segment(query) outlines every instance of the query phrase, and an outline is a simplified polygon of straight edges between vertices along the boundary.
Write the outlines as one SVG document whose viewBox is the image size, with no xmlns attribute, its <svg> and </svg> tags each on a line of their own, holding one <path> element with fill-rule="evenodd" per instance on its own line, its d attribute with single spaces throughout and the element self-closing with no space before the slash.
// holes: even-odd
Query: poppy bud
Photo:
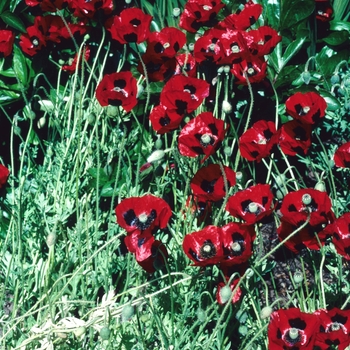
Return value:
<svg viewBox="0 0 350 350">
<path fill-rule="evenodd" d="M 324 181 L 318 181 L 315 186 L 314 188 L 319 191 L 324 192 L 326 191 L 326 189 Z"/>
<path fill-rule="evenodd" d="M 65 65 L 66 62 L 62 59 L 59 59 L 58 63 L 61 65 Z"/>
<path fill-rule="evenodd" d="M 198 308 L 197 312 L 196 313 L 199 321 L 203 323 L 206 321 L 207 317 L 206 311 L 201 308 Z"/>
<path fill-rule="evenodd" d="M 173 17 L 175 17 L 175 18 L 179 16 L 181 12 L 180 8 L 176 7 L 174 8 L 173 9 Z"/>
<path fill-rule="evenodd" d="M 230 286 L 226 285 L 220 289 L 220 292 L 219 292 L 222 303 L 225 304 L 229 299 L 230 301 L 231 295 L 232 297 L 232 292 Z"/>
<path fill-rule="evenodd" d="M 111 333 L 110 329 L 106 326 L 105 326 L 101 328 L 100 332 L 100 336 L 102 340 L 109 340 L 110 334 Z"/>
<path fill-rule="evenodd" d="M 155 147 L 158 151 L 159 150 L 162 148 L 163 144 L 162 140 L 159 138 L 158 138 L 155 143 Z"/>
<path fill-rule="evenodd" d="M 229 65 L 225 65 L 224 67 L 224 71 L 227 75 L 230 71 L 230 66 Z"/>
<path fill-rule="evenodd" d="M 224 154 L 228 156 L 230 156 L 232 154 L 231 147 L 227 146 L 224 148 Z"/>
<path fill-rule="evenodd" d="M 189 51 L 193 51 L 194 49 L 194 43 L 189 43 L 188 46 Z"/>
<path fill-rule="evenodd" d="M 235 316 L 236 319 L 241 323 L 245 323 L 248 317 L 248 314 L 244 311 L 240 309 L 241 310 L 238 310 Z"/>
<path fill-rule="evenodd" d="M 254 271 L 250 268 L 249 267 L 246 271 L 246 278 L 249 279 L 254 275 Z"/>
<path fill-rule="evenodd" d="M 277 189 L 275 194 L 277 199 L 280 200 L 282 200 L 284 198 L 285 194 L 279 189 Z"/>
<path fill-rule="evenodd" d="M 273 311 L 274 310 L 270 307 L 272 306 L 266 306 L 261 310 L 260 315 L 260 317 L 261 319 L 265 319 L 269 317 Z"/>
<path fill-rule="evenodd" d="M 243 173 L 241 171 L 237 171 L 236 174 L 236 180 L 237 182 L 241 182 L 243 178 Z"/>
<path fill-rule="evenodd" d="M 229 101 L 224 100 L 222 104 L 222 110 L 225 111 L 223 112 L 227 114 L 232 112 L 232 107 L 231 103 L 227 102 Z"/>
<path fill-rule="evenodd" d="M 301 77 L 303 81 L 306 85 L 308 85 L 311 79 L 311 75 L 309 71 L 304 71 L 301 75 Z"/>
<path fill-rule="evenodd" d="M 78 338 L 79 338 L 85 334 L 86 332 L 86 327 L 82 326 L 80 327 L 79 327 L 73 331 L 74 335 Z"/>
<path fill-rule="evenodd" d="M 90 125 L 93 125 L 95 123 L 96 117 L 94 113 L 90 113 L 87 117 L 87 120 Z"/>
<path fill-rule="evenodd" d="M 56 243 L 57 237 L 55 233 L 52 233 L 48 234 L 48 235 L 46 239 L 46 242 L 48 246 L 48 247 L 52 246 Z"/>
<path fill-rule="evenodd" d="M 296 284 L 300 284 L 303 280 L 303 275 L 301 271 L 296 271 L 293 276 L 293 279 Z"/>
<path fill-rule="evenodd" d="M 14 126 L 13 130 L 15 135 L 19 136 L 21 133 L 21 128 L 17 126 Z"/>
<path fill-rule="evenodd" d="M 224 70 L 223 66 L 220 66 L 217 71 L 218 75 L 222 74 Z"/>
<path fill-rule="evenodd" d="M 303 204 L 308 205 L 312 202 L 312 198 L 310 194 L 306 193 L 302 195 L 302 200 Z"/>
<path fill-rule="evenodd" d="M 248 329 L 246 325 L 240 325 L 238 331 L 240 334 L 240 335 L 244 336 L 247 335 L 248 331 Z"/>
<path fill-rule="evenodd" d="M 165 152 L 162 150 L 158 150 L 154 151 L 147 159 L 147 162 L 150 163 L 162 160 L 164 158 Z"/>
<path fill-rule="evenodd" d="M 332 85 L 335 85 L 339 83 L 340 82 L 340 78 L 338 74 L 332 74 L 334 75 L 330 78 L 332 79 L 330 80 Z"/>
<path fill-rule="evenodd" d="M 37 125 L 38 129 L 42 129 L 45 125 L 46 123 L 46 119 L 44 116 L 42 117 L 38 120 Z"/>
<path fill-rule="evenodd" d="M 107 106 L 107 112 L 106 110 L 107 116 L 112 117 L 114 117 L 118 115 L 118 107 L 110 105 Z"/>
<path fill-rule="evenodd" d="M 281 175 L 276 176 L 275 181 L 277 185 L 278 186 L 280 187 L 284 185 L 282 184 L 285 184 L 286 179 L 285 175 L 281 174 Z"/>
<path fill-rule="evenodd" d="M 122 321 L 124 322 L 130 320 L 131 318 L 134 314 L 134 307 L 132 305 L 126 304 L 128 305 L 125 305 L 122 311 Z"/>
<path fill-rule="evenodd" d="M 133 1 L 131 0 L 125 0 L 126 5 L 127 4 L 129 4 Z"/>
</svg>

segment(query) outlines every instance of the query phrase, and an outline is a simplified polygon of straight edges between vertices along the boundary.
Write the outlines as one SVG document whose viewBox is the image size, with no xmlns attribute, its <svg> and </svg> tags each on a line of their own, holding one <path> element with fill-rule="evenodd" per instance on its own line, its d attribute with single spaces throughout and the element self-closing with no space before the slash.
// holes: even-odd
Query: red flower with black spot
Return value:
<svg viewBox="0 0 350 350">
<path fill-rule="evenodd" d="M 284 244 L 288 249 L 297 254 L 303 249 L 307 247 L 312 250 L 320 250 L 320 242 L 323 246 L 330 235 L 325 231 L 324 231 L 320 225 L 316 226 L 307 225 L 300 230 L 285 242 Z M 282 241 L 292 234 L 296 230 L 300 227 L 299 226 L 293 225 L 286 221 L 285 222 L 282 217 L 281 224 L 277 230 L 278 236 L 281 242 Z"/>
<path fill-rule="evenodd" d="M 331 21 L 333 15 L 333 11 L 334 12 L 329 0 L 315 0 L 315 7 L 316 19 L 321 22 L 327 22 Z"/>
<path fill-rule="evenodd" d="M 213 29 L 208 30 L 205 34 L 196 41 L 194 45 L 194 55 L 196 62 L 200 63 L 204 61 L 208 61 L 217 63 L 224 57 L 224 53 L 222 45 L 220 41 L 221 36 L 225 31 L 215 28 L 211 28 Z"/>
<path fill-rule="evenodd" d="M 332 241 L 338 253 L 346 259 L 350 261 L 350 213 L 345 213 L 340 217 L 336 219 L 333 223 L 328 225 L 324 230 L 325 234 L 332 236 Z"/>
<path fill-rule="evenodd" d="M 148 36 L 147 43 L 147 49 L 146 54 L 152 57 L 165 59 L 175 57 L 176 53 L 185 45 L 186 41 L 186 35 L 178 29 L 173 27 L 165 27 L 159 32 L 153 32 Z"/>
<path fill-rule="evenodd" d="M 217 287 L 216 297 L 217 301 L 220 305 L 224 305 L 228 302 L 227 298 L 232 298 L 231 300 L 232 304 L 234 304 L 240 300 L 242 293 L 242 291 L 240 287 L 238 287 L 233 295 L 232 294 L 232 293 L 235 289 L 239 281 L 239 278 L 236 278 L 229 286 L 224 282 L 220 282 Z M 230 294 L 231 291 L 231 296 Z"/>
<path fill-rule="evenodd" d="M 299 308 L 290 308 L 286 310 L 282 309 L 272 312 L 268 329 L 269 350 L 275 350 L 290 349 L 296 350 L 300 349 L 309 350 L 313 350 L 314 343 L 319 326 L 319 322 L 318 317 L 314 314 L 302 313 Z"/>
<path fill-rule="evenodd" d="M 256 161 L 260 162 L 262 158 L 264 158 L 270 155 L 273 148 L 278 142 L 279 134 L 276 130 L 275 124 L 273 122 L 261 120 L 252 125 L 239 139 L 239 149 L 242 157 L 250 161 Z"/>
<path fill-rule="evenodd" d="M 188 0 L 186 4 L 183 12 L 180 17 L 179 26 L 189 32 L 193 33 L 197 32 L 200 27 L 204 26 L 208 27 L 212 27 L 217 24 L 216 15 L 225 5 L 218 0 Z"/>
<path fill-rule="evenodd" d="M 119 16 L 115 16 L 106 21 L 105 24 L 108 31 L 110 32 L 113 39 L 116 40 L 122 44 L 133 42 L 140 43 L 147 39 L 150 33 L 150 25 L 152 20 L 152 16 L 146 14 L 141 10 L 137 8 L 129 8 L 122 11 Z"/>
<path fill-rule="evenodd" d="M 150 230 L 146 230 L 141 232 L 141 234 L 138 230 L 131 233 L 124 237 L 124 242 L 127 248 L 130 253 L 136 253 L 137 250 L 142 246 L 146 244 L 150 247 L 154 241 L 154 237 L 151 232 Z"/>
<path fill-rule="evenodd" d="M 45 46 L 46 46 L 46 39 L 44 35 L 40 29 L 39 29 L 34 25 L 27 28 L 27 33 L 20 36 L 20 40 L 19 44 L 24 52 L 30 56 L 34 56 L 35 55 Z"/>
<path fill-rule="evenodd" d="M 220 42 L 222 46 L 225 57 L 220 60 L 220 64 L 226 64 L 230 65 L 234 63 L 239 63 L 245 59 L 249 59 L 250 54 L 248 48 L 247 43 L 244 37 L 240 31 L 236 30 L 226 29 L 226 31 L 222 34 L 220 38 Z"/>
<path fill-rule="evenodd" d="M 285 104 L 286 106 L 286 112 L 295 119 L 300 121 L 306 124 L 314 124 L 324 117 L 327 106 L 325 99 L 318 94 L 314 92 L 310 92 L 304 93 L 298 92 L 288 98 Z"/>
<path fill-rule="evenodd" d="M 12 52 L 13 48 L 13 45 L 15 37 L 14 33 L 10 30 L 0 30 L 0 58 L 9 56 Z"/>
<path fill-rule="evenodd" d="M 160 241 L 153 238 L 149 240 L 137 248 L 135 255 L 136 255 L 136 260 L 141 267 L 148 273 L 153 273 L 161 268 L 165 263 L 168 257 L 168 253 L 166 248 L 164 244 Z"/>
<path fill-rule="evenodd" d="M 348 168 L 350 168 L 350 142 L 347 142 L 340 146 L 336 151 L 334 155 L 334 162 L 337 167 Z"/>
<path fill-rule="evenodd" d="M 102 11 L 103 13 L 107 15 L 111 13 L 113 9 L 113 0 L 88 0 L 90 1 L 82 0 L 65 0 L 68 4 L 69 8 L 73 10 L 73 15 L 77 17 L 82 17 L 93 18 L 98 11 Z"/>
<path fill-rule="evenodd" d="M 58 8 L 59 10 L 63 8 L 63 3 L 66 1 L 64 0 L 25 0 L 26 5 L 34 7 L 35 6 L 40 6 L 41 10 L 44 12 L 56 12 Z"/>
<path fill-rule="evenodd" d="M 161 104 L 167 108 L 167 110 L 172 111 L 180 115 L 184 115 L 186 113 L 190 113 L 199 107 L 205 97 L 209 96 L 209 85 L 206 81 L 199 79 L 191 77 L 187 77 L 183 75 L 176 75 L 171 78 L 165 85 L 160 95 L 160 100 Z"/>
<path fill-rule="evenodd" d="M 311 140 L 312 126 L 309 124 L 304 124 L 296 120 L 292 120 L 282 125 L 280 130 L 279 137 L 279 144 L 282 151 L 285 154 L 293 156 L 304 153 L 306 155 L 311 144 Z"/>
<path fill-rule="evenodd" d="M 120 204 L 119 203 L 115 209 L 117 219 L 117 223 L 129 233 L 138 232 L 150 231 L 157 227 L 161 228 L 161 229 L 166 227 L 172 214 L 170 207 L 163 199 L 152 195 L 145 195 L 140 197 L 132 197 L 122 200 Z"/>
<path fill-rule="evenodd" d="M 127 71 L 123 72 L 109 74 L 105 75 L 97 87 L 96 92 L 96 97 L 101 106 L 106 106 L 110 105 L 115 106 L 121 106 L 127 112 L 131 111 L 131 109 L 135 107 L 137 103 L 137 81 L 133 76 L 131 72 Z"/>
<path fill-rule="evenodd" d="M 193 261 L 195 266 L 205 266 L 217 264 L 223 259 L 223 250 L 221 242 L 222 229 L 213 225 L 209 225 L 202 230 L 189 234 L 184 237 L 183 245 L 183 249 L 186 255 Z"/>
<path fill-rule="evenodd" d="M 202 201 L 211 201 L 215 202 L 223 199 L 226 194 L 225 190 L 224 179 L 222 172 L 218 164 L 210 164 L 209 166 L 203 167 L 196 173 L 191 182 L 191 187 L 193 194 L 197 197 Z M 228 188 L 234 186 L 236 182 L 236 175 L 234 171 L 228 167 L 224 166 L 224 170 Z"/>
<path fill-rule="evenodd" d="M 281 214 L 283 215 L 282 220 L 298 227 L 304 223 L 310 214 L 309 226 L 316 226 L 333 222 L 335 218 L 332 208 L 332 203 L 327 193 L 315 189 L 307 188 L 285 194 L 280 209 Z"/>
<path fill-rule="evenodd" d="M 186 75 L 192 77 L 196 77 L 197 71 L 197 66 L 196 61 L 192 54 L 188 53 L 184 53 L 176 56 L 176 63 L 175 74 L 181 75 L 180 74 Z"/>
<path fill-rule="evenodd" d="M 321 310 L 316 310 L 314 314 L 319 318 L 320 323 L 319 332 L 317 332 L 315 344 L 314 344 L 317 349 L 328 350 L 332 345 L 337 346 L 337 350 L 345 350 L 350 343 L 350 310 L 341 310 L 336 307 L 329 310 L 319 309 Z"/>
<path fill-rule="evenodd" d="M 246 41 L 249 48 L 250 53 L 257 56 L 261 57 L 269 54 L 273 51 L 276 46 L 283 38 L 272 28 L 268 26 L 262 26 L 257 29 L 242 33 Z"/>
<path fill-rule="evenodd" d="M 240 30 L 245 30 L 252 26 L 258 19 L 262 12 L 263 7 L 259 4 L 255 4 L 251 1 L 248 1 L 244 6 L 243 10 L 234 14 L 232 14 L 226 17 L 223 22 L 219 23 L 223 26 L 231 29 Z"/>
<path fill-rule="evenodd" d="M 245 76 L 246 75 L 250 83 L 257 83 L 262 81 L 266 76 L 266 72 L 267 64 L 263 59 L 256 56 L 250 56 L 252 57 L 239 63 L 233 64 L 231 71 L 237 80 L 237 84 L 247 85 L 247 80 Z"/>
<path fill-rule="evenodd" d="M 10 171 L 9 172 L 8 168 L 1 164 L 0 165 L 0 188 L 4 185 L 6 184 Z"/>
<path fill-rule="evenodd" d="M 154 107 L 151 112 L 149 118 L 152 126 L 155 131 L 159 134 L 163 134 L 178 128 L 183 118 L 183 116 L 176 113 L 167 111 L 166 107 L 162 105 L 157 105 L 159 106 Z"/>
<path fill-rule="evenodd" d="M 252 255 L 252 243 L 256 235 L 253 226 L 234 222 L 232 222 L 222 227 L 222 241 L 224 258 L 221 262 L 220 266 L 225 266 L 225 267 L 242 264 L 249 260 Z"/>
<path fill-rule="evenodd" d="M 196 157 L 200 155 L 206 155 L 202 160 L 203 163 L 210 155 L 215 153 L 220 146 L 229 127 L 224 128 L 224 121 L 215 118 L 211 112 L 203 112 L 193 119 L 189 121 L 181 131 L 178 140 L 178 147 L 181 155 L 191 157 Z"/>
<path fill-rule="evenodd" d="M 226 210 L 233 216 L 239 218 L 243 220 L 248 224 L 253 224 L 259 221 L 263 218 L 271 214 L 272 210 L 273 210 L 272 205 L 273 195 L 270 189 L 270 185 L 266 184 L 258 184 L 241 191 L 236 192 L 235 194 L 230 197 L 226 206 Z"/>
<path fill-rule="evenodd" d="M 159 82 L 170 79 L 174 75 L 176 67 L 176 63 L 177 63 L 175 58 L 167 58 L 163 59 L 159 57 L 158 58 L 153 55 L 147 53 L 142 56 L 142 61 L 145 66 L 147 74 L 149 81 L 154 82 Z M 144 68 L 140 59 L 137 68 L 140 73 L 145 76 Z"/>
</svg>

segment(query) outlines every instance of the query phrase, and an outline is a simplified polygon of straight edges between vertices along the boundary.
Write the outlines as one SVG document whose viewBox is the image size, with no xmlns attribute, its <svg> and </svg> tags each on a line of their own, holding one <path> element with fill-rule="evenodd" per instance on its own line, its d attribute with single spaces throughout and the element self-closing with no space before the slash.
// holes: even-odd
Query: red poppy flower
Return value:
<svg viewBox="0 0 350 350">
<path fill-rule="evenodd" d="M 334 162 L 337 167 L 350 168 L 350 142 L 347 142 L 340 146 L 336 151 L 334 155 Z"/>
<path fill-rule="evenodd" d="M 154 107 L 151 112 L 149 118 L 152 126 L 155 131 L 159 134 L 163 134 L 178 128 L 183 118 L 183 116 L 173 112 L 168 112 L 166 108 L 162 105 L 157 105 L 159 106 Z"/>
<path fill-rule="evenodd" d="M 13 45 L 15 37 L 14 33 L 10 30 L 0 30 L 0 58 L 9 56 L 12 52 L 13 48 Z"/>
<path fill-rule="evenodd" d="M 204 61 L 208 61 L 217 63 L 224 57 L 224 53 L 222 45 L 220 41 L 221 35 L 225 32 L 222 30 L 214 28 L 207 30 L 205 34 L 196 41 L 194 45 L 194 56 L 196 61 L 200 63 Z"/>
<path fill-rule="evenodd" d="M 273 147 L 278 143 L 279 134 L 276 130 L 275 125 L 273 122 L 261 120 L 252 125 L 239 139 L 239 149 L 242 157 L 250 161 L 256 161 L 260 162 L 262 158 L 264 158 L 270 155 Z"/>
<path fill-rule="evenodd" d="M 306 247 L 312 250 L 320 250 L 320 246 L 319 242 L 324 245 L 329 235 L 326 231 L 322 230 L 320 225 L 316 226 L 307 225 L 307 226 L 300 230 L 284 243 L 287 248 L 296 254 Z M 293 232 L 299 228 L 299 226 L 293 225 L 286 221 L 285 222 L 282 217 L 281 224 L 277 230 L 278 236 L 281 242 L 286 238 Z"/>
<path fill-rule="evenodd" d="M 97 87 L 96 92 L 96 97 L 101 106 L 106 106 L 110 105 L 115 106 L 122 106 L 125 111 L 128 112 L 137 105 L 137 100 L 137 81 L 128 70 L 127 72 L 122 72 L 105 75 Z"/>
<path fill-rule="evenodd" d="M 8 177 L 10 172 L 9 171 L 4 165 L 0 164 L 0 188 L 4 185 L 6 184 Z"/>
<path fill-rule="evenodd" d="M 136 253 L 136 260 L 141 267 L 148 273 L 153 273 L 157 270 L 164 265 L 168 257 L 168 253 L 166 248 L 164 244 L 160 241 L 152 239 L 154 240 L 149 240 L 144 244 L 137 248 Z"/>
<path fill-rule="evenodd" d="M 226 304 L 228 300 L 226 299 L 231 297 L 230 292 L 232 293 L 236 287 L 239 281 L 239 278 L 235 280 L 229 285 L 229 290 L 227 287 L 228 285 L 224 282 L 220 282 L 217 287 L 216 297 L 217 301 L 220 305 L 222 305 Z M 238 287 L 231 300 L 232 304 L 234 304 L 240 300 L 242 293 L 242 291 L 240 287 Z"/>
<path fill-rule="evenodd" d="M 190 213 L 197 218 L 198 223 L 206 223 L 210 218 L 212 211 L 212 203 L 208 201 L 203 200 L 195 196 L 189 196 L 186 201 L 186 207 L 190 209 Z M 186 217 L 186 215 L 183 216 Z"/>
<path fill-rule="evenodd" d="M 222 242 L 223 248 L 224 258 L 221 262 L 221 266 L 225 266 L 225 267 L 242 264 L 249 260 L 252 254 L 252 242 L 256 235 L 253 226 L 249 225 L 232 222 L 222 227 Z"/>
<path fill-rule="evenodd" d="M 154 237 L 149 229 L 141 232 L 135 231 L 128 235 L 124 237 L 124 242 L 127 248 L 130 253 L 136 253 L 136 252 L 141 246 L 145 245 L 152 246 L 152 245 L 154 241 Z"/>
<path fill-rule="evenodd" d="M 24 52 L 30 56 L 34 56 L 35 55 L 45 46 L 46 46 L 46 40 L 44 34 L 34 25 L 27 28 L 27 33 L 20 36 L 20 40 L 19 44 Z"/>
<path fill-rule="evenodd" d="M 270 189 L 270 185 L 266 184 L 258 184 L 241 191 L 236 192 L 235 194 L 230 197 L 226 206 L 226 209 L 232 216 L 237 217 L 243 220 L 248 224 L 253 224 L 259 221 L 264 217 L 269 215 L 272 211 L 272 205 L 273 195 Z"/>
<path fill-rule="evenodd" d="M 106 21 L 105 24 L 107 29 L 111 34 L 112 38 L 123 44 L 131 42 L 141 43 L 147 39 L 150 33 L 150 29 L 149 28 L 152 20 L 152 16 L 146 14 L 141 10 L 137 8 L 129 8 L 122 11 L 119 16 L 115 16 Z"/>
<path fill-rule="evenodd" d="M 248 32 L 244 32 L 242 33 L 247 43 L 249 50 L 251 54 L 256 55 L 260 57 L 270 54 L 276 46 L 283 38 L 272 28 L 268 26 L 262 26 L 255 30 L 251 30 Z"/>
<path fill-rule="evenodd" d="M 209 27 L 213 27 L 217 23 L 216 16 L 217 14 L 225 5 L 218 0 L 188 0 L 186 4 L 183 12 L 180 17 L 179 26 L 189 32 L 193 33 L 197 32 L 200 27 L 204 26 Z"/>
<path fill-rule="evenodd" d="M 177 75 L 183 74 L 192 77 L 196 77 L 197 71 L 196 67 L 197 67 L 195 58 L 189 53 L 184 53 L 176 56 L 176 61 L 177 63 L 175 69 L 175 74 L 179 74 Z"/>
<path fill-rule="evenodd" d="M 219 164 L 210 164 L 209 166 L 203 167 L 196 173 L 191 182 L 191 188 L 194 195 L 203 201 L 218 201 L 223 199 L 226 194 L 225 190 L 223 174 L 222 173 Z M 235 185 L 236 181 L 236 175 L 234 171 L 228 167 L 224 166 L 225 175 L 227 182 L 228 188 Z"/>
<path fill-rule="evenodd" d="M 172 214 L 170 207 L 163 199 L 152 195 L 145 195 L 141 197 L 132 197 L 122 200 L 120 204 L 119 203 L 115 209 L 117 219 L 117 223 L 129 233 L 137 232 L 150 231 L 156 227 L 165 228 Z"/>
<path fill-rule="evenodd" d="M 220 62 L 220 64 L 227 64 L 231 65 L 233 63 L 239 63 L 245 59 L 249 59 L 250 54 L 248 48 L 247 43 L 244 37 L 240 31 L 230 29 L 226 29 L 226 31 L 221 35 L 220 40 L 221 45 L 222 45 L 225 56 Z"/>
<path fill-rule="evenodd" d="M 174 75 L 176 66 L 176 59 L 172 58 L 168 59 L 168 58 L 163 59 L 160 57 L 158 58 L 153 55 L 147 54 L 142 55 L 142 59 L 144 66 L 145 64 L 147 74 L 149 81 L 154 82 L 160 82 L 168 79 Z M 139 61 L 137 69 L 141 74 L 145 76 L 144 68 L 141 62 Z"/>
<path fill-rule="evenodd" d="M 74 57 L 69 64 L 65 65 L 62 66 L 62 70 L 63 70 L 71 74 L 72 74 L 75 72 L 78 61 L 78 52 Z M 86 46 L 84 52 L 84 60 L 87 62 L 90 56 L 90 47 L 88 46 Z M 79 62 L 79 68 L 81 68 L 82 62 L 82 57 L 80 57 Z"/>
<path fill-rule="evenodd" d="M 319 322 L 318 317 L 314 314 L 302 313 L 299 308 L 290 308 L 286 310 L 282 309 L 272 312 L 268 329 L 269 350 L 293 349 L 294 350 L 300 349 L 313 350 L 313 347 L 319 326 Z"/>
<path fill-rule="evenodd" d="M 333 11 L 334 12 L 329 0 L 315 0 L 315 7 L 316 19 L 321 22 L 327 22 L 331 21 L 333 15 Z"/>
<path fill-rule="evenodd" d="M 42 11 L 45 12 L 54 12 L 63 8 L 63 2 L 64 4 L 65 0 L 25 0 L 26 5 L 31 6 L 35 6 L 39 5 Z"/>
<path fill-rule="evenodd" d="M 95 13 L 98 11 L 102 11 L 106 15 L 111 13 L 113 9 L 113 0 L 90 0 L 88 1 L 84 0 L 65 0 L 68 4 L 69 8 L 73 9 L 73 15 L 77 17 L 85 17 L 90 18 L 94 17 Z"/>
<path fill-rule="evenodd" d="M 182 75 L 176 75 L 171 78 L 165 85 L 160 95 L 160 101 L 169 111 L 173 111 L 180 115 L 192 112 L 199 107 L 205 97 L 209 96 L 209 84 L 203 80 Z"/>
<path fill-rule="evenodd" d="M 247 85 L 247 81 L 245 77 L 245 73 L 248 78 L 250 83 L 257 83 L 262 81 L 266 77 L 266 73 L 267 63 L 263 59 L 256 56 L 252 56 L 249 60 L 243 60 L 242 62 L 234 64 L 231 70 L 237 80 L 237 84 Z"/>
<path fill-rule="evenodd" d="M 330 349 L 331 345 L 338 346 L 337 349 L 345 350 L 345 349 L 350 343 L 350 338 L 349 334 L 350 330 L 350 310 L 341 310 L 335 307 L 330 310 L 316 310 L 314 314 L 319 318 L 320 324 L 319 332 L 317 332 L 315 346 L 318 349 Z"/>
<path fill-rule="evenodd" d="M 211 155 L 215 153 L 220 146 L 229 127 L 224 128 L 224 121 L 215 118 L 211 112 L 203 112 L 193 119 L 189 121 L 181 131 L 178 140 L 178 147 L 181 155 L 191 157 L 196 157 L 199 155 L 203 154 L 206 156 L 202 159 L 202 163 Z"/>
<path fill-rule="evenodd" d="M 310 219 L 309 223 L 311 226 L 315 226 L 328 223 L 333 222 L 335 217 L 332 211 L 332 203 L 327 193 L 309 188 L 287 193 L 283 199 L 280 211 L 283 215 L 282 220 L 288 222 L 293 225 L 298 227 L 305 222 L 310 214 Z"/>
<path fill-rule="evenodd" d="M 159 32 L 153 32 L 148 36 L 147 43 L 147 49 L 146 54 L 158 58 L 171 58 L 175 57 L 176 53 L 185 45 L 186 41 L 186 35 L 178 29 L 173 27 L 165 27 Z"/>
<path fill-rule="evenodd" d="M 304 124 L 296 120 L 292 120 L 282 125 L 280 130 L 279 137 L 279 144 L 283 153 L 289 155 L 294 156 L 297 154 L 307 154 L 308 150 L 311 145 L 311 140 L 312 126 L 309 124 Z"/>
<path fill-rule="evenodd" d="M 189 234 L 184 237 L 183 245 L 183 249 L 186 255 L 193 261 L 195 266 L 205 266 L 217 264 L 223 259 L 223 250 L 221 242 L 222 229 L 218 227 L 210 225 L 202 230 Z"/>
<path fill-rule="evenodd" d="M 295 119 L 307 124 L 313 124 L 317 122 L 324 117 L 327 106 L 325 99 L 318 94 L 314 92 L 310 92 L 304 93 L 298 92 L 288 98 L 285 104 L 286 106 L 286 112 L 290 115 Z"/>
<path fill-rule="evenodd" d="M 248 1 L 244 6 L 243 10 L 234 14 L 227 16 L 224 20 L 222 24 L 224 26 L 231 29 L 241 30 L 245 30 L 252 26 L 258 19 L 262 12 L 262 6 L 259 4 L 255 4 L 251 1 Z"/>
</svg>

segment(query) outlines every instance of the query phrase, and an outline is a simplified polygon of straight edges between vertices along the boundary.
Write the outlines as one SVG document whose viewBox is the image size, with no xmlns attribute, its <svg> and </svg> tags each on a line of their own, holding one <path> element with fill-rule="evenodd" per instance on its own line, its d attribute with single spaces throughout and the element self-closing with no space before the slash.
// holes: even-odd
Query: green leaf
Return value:
<svg viewBox="0 0 350 350">
<path fill-rule="evenodd" d="M 331 21 L 330 24 L 330 29 L 333 31 L 340 31 L 345 30 L 349 32 L 350 32 L 350 23 L 345 21 Z"/>
<path fill-rule="evenodd" d="M 289 0 L 287 1 L 283 1 L 282 5 L 281 16 L 281 30 L 290 28 L 294 25 L 311 15 L 314 10 L 315 5 L 314 0 Z"/>
<path fill-rule="evenodd" d="M 10 4 L 10 0 L 2 0 L 0 3 L 0 14 L 2 14 L 6 9 L 9 5 Z"/>
<path fill-rule="evenodd" d="M 349 32 L 344 30 L 342 30 L 340 31 L 334 32 L 332 33 L 327 37 L 322 40 L 326 42 L 326 43 L 333 46 L 342 44 L 343 43 L 349 38 Z"/>
<path fill-rule="evenodd" d="M 28 76 L 28 70 L 26 60 L 21 50 L 16 46 L 14 46 L 13 51 L 14 51 L 13 64 L 13 68 L 17 78 L 21 82 L 23 86 L 27 86 L 28 82 L 27 80 Z"/>
<path fill-rule="evenodd" d="M 329 92 L 325 90 L 318 90 L 319 94 L 326 100 L 327 106 L 327 110 L 334 111 L 335 111 L 341 108 L 341 103 Z"/>
<path fill-rule="evenodd" d="M 267 19 L 267 23 L 273 28 L 277 30 L 279 30 L 278 29 L 280 25 L 280 16 L 281 8 L 280 3 L 279 1 L 269 0 L 262 0 L 261 5 L 262 3 L 263 9 L 263 17 Z"/>
<path fill-rule="evenodd" d="M 282 58 L 283 62 L 283 66 L 285 66 L 292 57 L 296 55 L 303 45 L 306 39 L 306 37 L 302 37 L 298 38 L 289 44 L 286 49 L 284 53 Z"/>
<path fill-rule="evenodd" d="M 328 76 L 332 75 L 334 71 L 336 66 L 343 60 L 348 60 L 350 54 L 350 50 L 346 49 L 339 52 L 335 52 L 334 50 L 327 46 L 324 46 L 321 50 L 316 56 L 316 60 L 321 73 L 322 74 L 326 76 Z"/>
<path fill-rule="evenodd" d="M 6 24 L 15 29 L 20 31 L 20 32 L 24 33 L 26 32 L 26 28 L 24 24 L 20 18 L 15 14 L 9 11 L 4 11 L 0 16 L 0 17 Z"/>
<path fill-rule="evenodd" d="M 89 170 L 88 168 L 88 173 L 96 180 L 99 175 L 99 181 L 101 185 L 107 182 L 109 178 L 108 177 L 104 171 L 103 169 L 99 168 L 90 168 Z"/>
</svg>

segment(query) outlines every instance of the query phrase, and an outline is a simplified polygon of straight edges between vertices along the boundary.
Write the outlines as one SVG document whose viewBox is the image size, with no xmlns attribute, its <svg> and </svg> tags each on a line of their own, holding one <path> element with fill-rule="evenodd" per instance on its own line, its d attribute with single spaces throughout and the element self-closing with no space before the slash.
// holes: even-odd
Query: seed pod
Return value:
<svg viewBox="0 0 350 350">
<path fill-rule="evenodd" d="M 131 318 L 134 314 L 134 306 L 128 304 L 126 305 L 125 305 L 122 311 L 122 321 L 124 322 L 130 320 Z"/>
<path fill-rule="evenodd" d="M 100 332 L 100 336 L 102 340 L 109 340 L 111 332 L 109 328 L 106 326 L 105 326 L 101 328 Z"/>
</svg>

